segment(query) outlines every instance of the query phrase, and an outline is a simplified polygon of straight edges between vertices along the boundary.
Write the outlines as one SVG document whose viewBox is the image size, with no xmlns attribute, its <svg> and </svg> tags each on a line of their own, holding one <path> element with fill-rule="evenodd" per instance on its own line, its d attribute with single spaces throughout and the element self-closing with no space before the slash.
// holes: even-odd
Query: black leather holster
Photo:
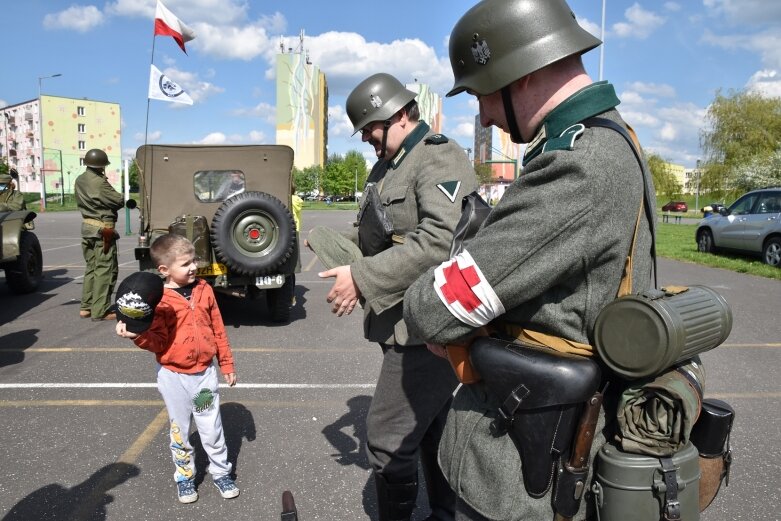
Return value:
<svg viewBox="0 0 781 521">
<path fill-rule="evenodd" d="M 480 337 L 473 342 L 470 349 L 470 361 L 483 379 L 486 389 L 502 403 L 490 430 L 496 436 L 509 434 L 520 454 L 524 484 L 527 493 L 537 499 L 548 492 L 561 462 L 565 461 L 571 447 L 583 404 L 597 391 L 602 375 L 597 364 L 592 359 L 491 337 Z"/>
</svg>

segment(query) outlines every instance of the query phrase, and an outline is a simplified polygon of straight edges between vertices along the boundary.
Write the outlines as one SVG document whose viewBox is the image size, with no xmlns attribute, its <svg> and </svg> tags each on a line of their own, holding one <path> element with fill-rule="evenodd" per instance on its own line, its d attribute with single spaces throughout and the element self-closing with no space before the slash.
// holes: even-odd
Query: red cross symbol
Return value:
<svg viewBox="0 0 781 521">
<path fill-rule="evenodd" d="M 481 305 L 481 301 L 477 297 L 471 288 L 478 285 L 481 281 L 474 266 L 469 266 L 465 269 L 461 270 L 455 260 L 449 266 L 443 269 L 443 274 L 447 282 L 439 288 L 449 304 L 458 301 L 465 309 L 469 314 Z"/>
</svg>

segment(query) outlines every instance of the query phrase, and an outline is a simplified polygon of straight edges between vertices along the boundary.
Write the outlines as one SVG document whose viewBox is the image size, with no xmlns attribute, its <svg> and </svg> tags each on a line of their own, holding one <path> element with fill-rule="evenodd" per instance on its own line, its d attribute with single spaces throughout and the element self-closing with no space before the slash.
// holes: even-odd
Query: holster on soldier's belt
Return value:
<svg viewBox="0 0 781 521">
<path fill-rule="evenodd" d="M 103 243 L 103 253 L 106 254 L 119 236 L 113 228 L 105 227 L 100 230 Z"/>
<path fill-rule="evenodd" d="M 536 498 L 544 496 L 550 488 L 560 462 L 565 460 L 571 447 L 583 404 L 597 391 L 601 378 L 600 366 L 588 358 L 492 337 L 477 337 L 469 348 L 469 358 L 473 367 L 480 375 L 488 392 L 500 400 L 502 404 L 490 429 L 496 437 L 508 433 L 520 454 L 524 483 L 527 493 Z"/>
<path fill-rule="evenodd" d="M 391 247 L 393 234 L 393 224 L 390 218 L 386 213 L 378 192 L 376 184 L 369 184 L 364 191 L 364 202 L 358 214 L 358 230 L 359 246 L 364 256 L 372 256 Z"/>
</svg>

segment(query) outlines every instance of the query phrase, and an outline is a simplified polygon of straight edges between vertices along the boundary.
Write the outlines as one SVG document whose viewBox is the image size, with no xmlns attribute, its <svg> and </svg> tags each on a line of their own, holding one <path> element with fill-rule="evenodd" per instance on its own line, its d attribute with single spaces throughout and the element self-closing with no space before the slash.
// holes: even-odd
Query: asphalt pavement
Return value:
<svg viewBox="0 0 781 521">
<path fill-rule="evenodd" d="M 0 512 L 3 521 L 62 520 L 166 520 L 170 518 L 252 520 L 279 520 L 282 491 L 293 491 L 302 521 L 377 519 L 369 468 L 364 452 L 366 414 L 381 360 L 379 348 L 363 339 L 360 314 L 336 318 L 324 300 L 330 284 L 317 276 L 322 267 L 308 250 L 302 250 L 302 272 L 297 277 L 297 304 L 287 325 L 268 322 L 264 302 L 219 298 L 237 364 L 239 386 L 221 389 L 223 418 L 230 459 L 235 463 L 240 497 L 224 501 L 205 472 L 205 454 L 198 448 L 199 501 L 188 506 L 177 503 L 167 442 L 165 409 L 154 385 L 154 357 L 113 334 L 113 323 L 78 319 L 83 264 L 79 244 L 79 216 L 74 212 L 45 212 L 36 219 L 36 232 L 43 247 L 45 279 L 38 293 L 15 297 L 0 278 L 0 431 Z M 736 408 L 737 418 L 731 441 L 735 460 L 728 485 L 701 518 L 706 521 L 776 520 L 781 494 L 777 472 L 781 464 L 781 421 L 777 412 L 781 403 L 781 381 L 776 374 L 781 365 L 781 282 L 661 259 L 659 266 L 660 284 L 706 284 L 723 294 L 733 309 L 734 326 L 725 344 L 703 356 L 707 373 L 706 396 L 724 399 Z M 130 234 L 123 216 L 119 224 L 120 279 L 138 269 L 133 257 L 138 223 L 137 210 L 129 213 Z M 304 211 L 304 229 L 320 224 L 344 229 L 355 216 L 353 211 Z M 422 491 L 415 520 L 429 515 Z"/>
</svg>

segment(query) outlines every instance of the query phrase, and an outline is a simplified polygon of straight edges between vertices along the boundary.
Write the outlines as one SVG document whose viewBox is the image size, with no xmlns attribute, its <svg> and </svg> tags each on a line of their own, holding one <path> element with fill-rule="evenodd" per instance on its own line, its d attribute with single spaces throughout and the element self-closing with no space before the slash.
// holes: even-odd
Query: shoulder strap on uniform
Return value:
<svg viewBox="0 0 781 521">
<path fill-rule="evenodd" d="M 611 129 L 619 133 L 628 143 L 637 161 L 640 166 L 643 178 L 643 189 L 644 197 L 641 203 L 641 210 L 645 209 L 646 217 L 648 221 L 652 239 L 651 252 L 653 264 L 654 288 L 658 288 L 657 271 L 657 264 L 655 234 L 655 223 L 653 219 L 652 206 L 648 189 L 648 174 L 639 153 L 639 142 L 635 133 L 632 129 L 630 134 L 625 128 L 613 121 L 606 118 L 596 117 L 585 119 L 582 123 L 589 127 L 593 127 L 597 126 Z M 627 265 L 631 266 L 631 256 L 634 250 L 637 228 L 637 225 L 630 250 L 630 261 Z"/>
</svg>

